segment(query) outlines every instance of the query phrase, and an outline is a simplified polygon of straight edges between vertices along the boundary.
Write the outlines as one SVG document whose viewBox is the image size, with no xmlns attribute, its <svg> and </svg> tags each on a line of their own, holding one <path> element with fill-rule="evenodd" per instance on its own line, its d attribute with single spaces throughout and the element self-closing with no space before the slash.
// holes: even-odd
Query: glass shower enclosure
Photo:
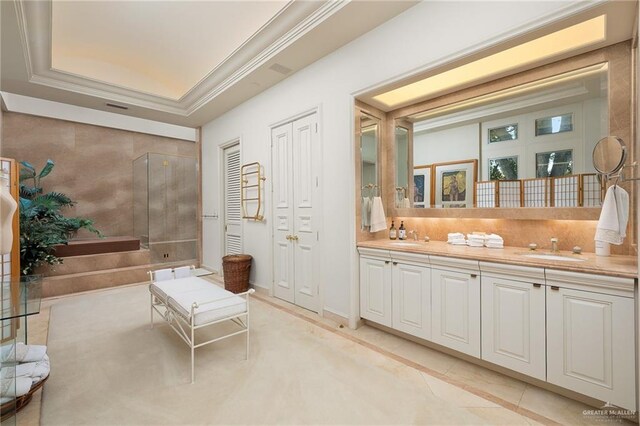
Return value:
<svg viewBox="0 0 640 426">
<path fill-rule="evenodd" d="M 197 158 L 155 153 L 147 153 L 133 161 L 134 229 L 135 236 L 140 239 L 141 246 L 149 249 L 152 263 L 162 263 L 184 261 L 197 258 L 197 245 L 196 241 L 197 229 Z"/>
</svg>

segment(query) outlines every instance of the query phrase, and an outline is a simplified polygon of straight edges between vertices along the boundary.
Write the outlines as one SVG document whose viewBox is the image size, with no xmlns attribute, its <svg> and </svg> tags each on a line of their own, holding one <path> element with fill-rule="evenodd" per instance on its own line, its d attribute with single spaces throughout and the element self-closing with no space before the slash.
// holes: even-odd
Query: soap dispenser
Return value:
<svg viewBox="0 0 640 426">
<path fill-rule="evenodd" d="M 402 220 L 399 228 L 398 237 L 401 240 L 406 240 L 406 229 L 404 226 L 404 224 Z"/>
</svg>

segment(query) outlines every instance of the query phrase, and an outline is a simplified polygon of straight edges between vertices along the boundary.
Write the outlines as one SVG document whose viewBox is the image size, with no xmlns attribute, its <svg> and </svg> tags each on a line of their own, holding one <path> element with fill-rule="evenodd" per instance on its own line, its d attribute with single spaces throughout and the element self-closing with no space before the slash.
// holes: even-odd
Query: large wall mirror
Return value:
<svg viewBox="0 0 640 426">
<path fill-rule="evenodd" d="M 622 90 L 618 81 L 612 82 L 612 72 L 607 48 L 586 60 L 565 60 L 554 74 L 550 70 L 525 72 L 522 78 L 512 77 L 509 84 L 484 83 L 481 88 L 466 90 L 474 96 L 465 97 L 462 91 L 451 96 L 452 102 L 439 99 L 389 112 L 389 142 L 393 144 L 395 194 L 393 203 L 398 215 L 473 217 L 486 217 L 485 213 L 472 213 L 467 210 L 483 210 L 489 208 L 545 208 L 546 218 L 573 218 L 596 219 L 607 185 L 592 165 L 592 153 L 597 142 L 607 135 L 629 134 L 630 92 Z M 619 49 L 614 53 L 630 58 L 627 49 Z M 615 102 L 611 92 L 612 84 L 617 92 Z M 627 63 L 617 74 L 629 70 Z M 612 101 L 616 113 L 619 117 L 612 117 Z M 527 216 L 536 217 L 535 213 L 528 211 Z M 468 211 L 455 213 L 452 209 Z"/>
</svg>

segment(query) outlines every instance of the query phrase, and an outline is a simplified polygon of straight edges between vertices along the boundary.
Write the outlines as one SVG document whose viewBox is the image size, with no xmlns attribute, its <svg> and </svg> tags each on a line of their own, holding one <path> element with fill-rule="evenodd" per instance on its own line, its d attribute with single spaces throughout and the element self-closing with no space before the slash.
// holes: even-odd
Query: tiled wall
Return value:
<svg viewBox="0 0 640 426">
<path fill-rule="evenodd" d="M 64 193 L 78 203 L 67 213 L 93 219 L 97 228 L 107 236 L 120 236 L 133 235 L 133 160 L 148 152 L 197 157 L 196 144 L 192 142 L 151 135 L 23 114 L 5 112 L 3 119 L 3 142 L 0 152 L 1 156 L 30 162 L 40 169 L 48 158 L 56 163 L 53 173 L 42 180 L 46 191 L 54 190 Z M 93 235 L 83 231 L 78 237 L 85 237 Z"/>
</svg>

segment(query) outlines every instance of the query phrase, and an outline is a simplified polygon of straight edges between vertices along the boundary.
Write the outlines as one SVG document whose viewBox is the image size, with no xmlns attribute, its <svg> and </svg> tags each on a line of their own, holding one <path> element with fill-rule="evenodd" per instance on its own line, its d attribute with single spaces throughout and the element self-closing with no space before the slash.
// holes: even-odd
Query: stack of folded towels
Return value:
<svg viewBox="0 0 640 426">
<path fill-rule="evenodd" d="M 470 234 L 467 234 L 467 245 L 471 247 L 484 247 L 486 238 L 486 235 L 483 233 L 480 234 L 474 233 Z"/>
<path fill-rule="evenodd" d="M 455 245 L 467 245 L 464 234 L 460 233 L 448 233 L 448 238 L 447 243 Z"/>
<path fill-rule="evenodd" d="M 485 237 L 485 246 L 489 248 L 504 248 L 504 242 L 502 237 L 496 234 L 490 234 Z"/>
<path fill-rule="evenodd" d="M 22 343 L 18 343 L 15 345 L 4 346 L 0 352 L 0 359 L 2 366 L 0 369 L 0 403 L 4 403 L 28 393 L 32 386 L 48 377 L 50 370 L 49 356 L 46 353 L 47 347 L 40 345 L 26 345 Z"/>
</svg>

